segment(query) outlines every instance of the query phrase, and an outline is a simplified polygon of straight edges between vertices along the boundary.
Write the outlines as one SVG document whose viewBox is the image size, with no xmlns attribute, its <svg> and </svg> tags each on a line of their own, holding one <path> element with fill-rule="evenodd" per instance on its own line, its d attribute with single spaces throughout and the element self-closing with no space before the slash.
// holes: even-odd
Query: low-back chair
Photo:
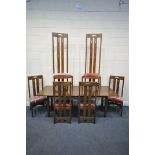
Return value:
<svg viewBox="0 0 155 155">
<path fill-rule="evenodd" d="M 34 108 L 39 105 L 45 105 L 46 101 L 47 101 L 47 97 L 45 96 L 37 96 L 37 95 L 39 92 L 40 91 L 43 89 L 43 75 L 35 75 L 33 76 L 29 76 L 27 77 L 28 83 L 29 100 L 30 104 L 30 108 L 32 113 L 32 118 L 34 115 Z"/>
<path fill-rule="evenodd" d="M 124 101 L 123 96 L 124 81 L 125 77 L 123 76 L 116 76 L 110 75 L 109 80 L 109 89 L 113 89 L 111 90 L 115 91 L 116 95 L 114 96 L 109 96 L 108 101 L 108 105 L 112 104 L 117 106 L 120 110 L 120 114 L 122 117 L 123 105 L 123 99 Z"/>
</svg>

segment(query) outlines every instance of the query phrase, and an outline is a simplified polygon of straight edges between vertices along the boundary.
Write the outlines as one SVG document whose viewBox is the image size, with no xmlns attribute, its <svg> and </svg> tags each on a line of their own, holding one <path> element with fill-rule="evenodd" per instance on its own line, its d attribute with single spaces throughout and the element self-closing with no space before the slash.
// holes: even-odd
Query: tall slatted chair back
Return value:
<svg viewBox="0 0 155 155">
<path fill-rule="evenodd" d="M 54 81 L 68 81 L 72 82 L 73 85 L 73 77 L 72 75 L 68 73 L 68 34 L 66 33 L 59 33 L 53 32 L 52 35 L 52 45 L 53 61 L 53 71 L 54 77 L 53 75 Z"/>
<path fill-rule="evenodd" d="M 102 34 L 100 33 L 96 34 L 86 34 L 86 44 L 85 61 L 85 73 L 82 77 L 82 81 L 89 82 L 98 82 L 101 87 L 101 77 L 100 72 L 101 56 L 101 52 L 102 38 Z"/>
<path fill-rule="evenodd" d="M 53 93 L 54 109 L 54 123 L 55 123 L 60 120 L 65 120 L 70 123 L 71 123 L 71 109 L 72 105 L 71 101 L 72 89 L 72 83 L 70 82 L 53 82 Z"/>
<path fill-rule="evenodd" d="M 68 34 L 66 33 L 57 33 L 53 32 L 52 35 L 52 41 L 53 57 L 53 73 L 68 73 Z"/>
<path fill-rule="evenodd" d="M 92 120 L 95 124 L 96 114 L 95 115 L 96 108 L 96 97 L 99 93 L 99 83 L 95 82 L 79 82 L 79 96 L 78 111 L 79 117 L 78 121 L 80 122 L 82 120 L 90 120 L 88 121 Z"/>
<path fill-rule="evenodd" d="M 101 52 L 102 38 L 102 34 L 100 33 L 98 34 L 86 34 L 86 47 L 85 62 L 85 73 L 100 73 L 101 56 Z"/>
</svg>

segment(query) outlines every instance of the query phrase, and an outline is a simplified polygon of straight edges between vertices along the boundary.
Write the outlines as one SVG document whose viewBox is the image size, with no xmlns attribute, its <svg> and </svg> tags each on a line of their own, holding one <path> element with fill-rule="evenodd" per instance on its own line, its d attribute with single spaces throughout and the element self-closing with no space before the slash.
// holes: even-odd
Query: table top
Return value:
<svg viewBox="0 0 155 155">
<path fill-rule="evenodd" d="M 99 92 L 98 97 L 102 97 L 102 96 L 106 97 L 111 96 L 117 96 L 117 95 L 111 88 L 110 90 L 108 86 L 101 86 L 100 93 Z M 49 85 L 50 86 L 45 86 L 42 91 L 41 91 L 36 95 L 41 96 L 46 96 L 50 97 L 53 96 L 53 86 Z M 73 92 L 72 96 L 75 97 L 79 96 L 79 86 L 73 86 Z"/>
</svg>

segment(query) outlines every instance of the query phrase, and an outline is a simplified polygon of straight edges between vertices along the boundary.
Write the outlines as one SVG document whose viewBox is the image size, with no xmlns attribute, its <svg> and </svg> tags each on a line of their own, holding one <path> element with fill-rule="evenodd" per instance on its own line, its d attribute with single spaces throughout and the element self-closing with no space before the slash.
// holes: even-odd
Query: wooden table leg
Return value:
<svg viewBox="0 0 155 155">
<path fill-rule="evenodd" d="M 106 117 L 107 108 L 108 102 L 108 97 L 106 96 L 102 96 L 101 99 L 101 109 L 100 107 L 101 111 L 104 111 L 104 117 Z M 104 101 L 104 105 L 103 103 Z"/>
<path fill-rule="evenodd" d="M 100 109 L 102 112 L 103 108 L 103 95 L 101 98 L 101 105 Z"/>
<path fill-rule="evenodd" d="M 50 115 L 50 101 L 48 96 L 47 98 L 47 112 L 48 118 Z"/>
<path fill-rule="evenodd" d="M 105 104 L 104 113 L 104 117 L 106 117 L 107 108 L 108 104 L 108 98 L 109 97 L 105 96 Z"/>
</svg>

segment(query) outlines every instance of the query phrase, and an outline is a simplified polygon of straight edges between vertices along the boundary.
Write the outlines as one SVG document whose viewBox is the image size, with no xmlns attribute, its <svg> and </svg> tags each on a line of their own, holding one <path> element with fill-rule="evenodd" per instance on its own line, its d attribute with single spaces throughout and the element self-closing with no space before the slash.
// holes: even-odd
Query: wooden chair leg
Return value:
<svg viewBox="0 0 155 155">
<path fill-rule="evenodd" d="M 33 110 L 34 109 L 31 109 L 32 117 L 34 117 Z"/>
<path fill-rule="evenodd" d="M 56 120 L 54 116 L 54 124 L 56 124 Z"/>
<path fill-rule="evenodd" d="M 48 100 L 47 98 L 44 102 L 44 106 L 45 106 L 47 110 L 48 106 Z"/>
<path fill-rule="evenodd" d="M 35 109 L 35 115 L 37 115 L 37 111 L 38 109 L 39 108 Z"/>
<path fill-rule="evenodd" d="M 72 88 L 71 92 L 72 92 L 71 94 L 73 94 L 73 83 L 73 78 L 71 78 Z"/>
<path fill-rule="evenodd" d="M 34 112 L 32 107 L 31 106 L 30 104 L 31 116 L 34 117 Z"/>
<path fill-rule="evenodd" d="M 69 122 L 71 125 L 71 108 L 69 111 Z"/>
<path fill-rule="evenodd" d="M 56 122 L 56 110 L 54 108 L 54 116 L 53 121 L 55 125 Z"/>
<path fill-rule="evenodd" d="M 123 104 L 121 104 L 121 111 L 120 116 L 122 117 L 123 108 Z"/>
<path fill-rule="evenodd" d="M 94 124 L 96 124 L 96 110 L 94 110 Z"/>
<path fill-rule="evenodd" d="M 78 109 L 78 123 L 80 123 L 80 109 Z"/>
<path fill-rule="evenodd" d="M 96 116 L 94 119 L 94 124 L 96 124 Z"/>
</svg>

